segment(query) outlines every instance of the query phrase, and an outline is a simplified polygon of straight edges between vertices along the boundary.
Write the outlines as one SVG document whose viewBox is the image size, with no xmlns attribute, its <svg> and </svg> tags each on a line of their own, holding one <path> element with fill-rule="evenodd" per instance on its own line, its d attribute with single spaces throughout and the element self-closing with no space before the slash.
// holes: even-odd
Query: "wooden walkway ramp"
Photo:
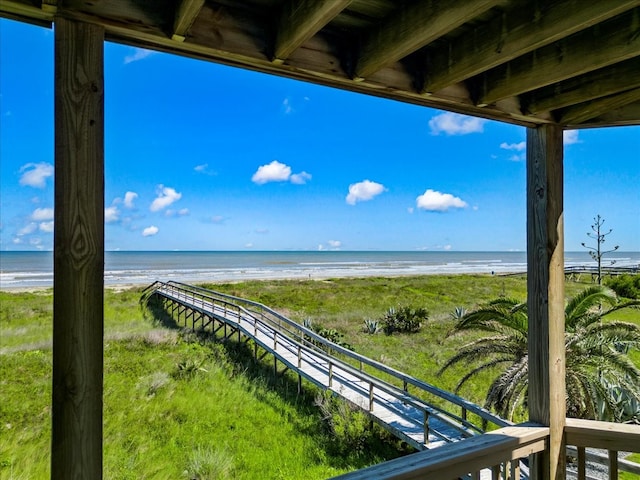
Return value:
<svg viewBox="0 0 640 480">
<path fill-rule="evenodd" d="M 256 357 L 272 354 L 276 370 L 279 362 L 298 375 L 298 388 L 301 388 L 303 378 L 324 390 L 329 390 L 359 407 L 381 426 L 419 450 L 432 448 L 484 432 L 487 425 L 504 426 L 512 425 L 488 411 L 455 395 L 328 341 L 311 330 L 258 303 L 178 282 L 156 282 L 145 290 L 143 301 L 154 296 L 161 300 L 164 308 L 178 323 L 195 330 L 208 330 L 241 341 L 252 341 Z"/>
</svg>

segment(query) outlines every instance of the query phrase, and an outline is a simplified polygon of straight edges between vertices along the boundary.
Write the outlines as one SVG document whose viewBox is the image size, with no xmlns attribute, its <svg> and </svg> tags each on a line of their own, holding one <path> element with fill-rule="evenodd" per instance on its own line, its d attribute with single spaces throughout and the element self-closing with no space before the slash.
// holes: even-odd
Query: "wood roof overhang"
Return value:
<svg viewBox="0 0 640 480">
<path fill-rule="evenodd" d="M 0 16 L 50 26 L 56 15 L 103 25 L 106 40 L 182 55 L 402 101 L 530 127 L 552 122 L 568 128 L 640 124 L 640 0 L 217 0 L 0 0 Z"/>
</svg>

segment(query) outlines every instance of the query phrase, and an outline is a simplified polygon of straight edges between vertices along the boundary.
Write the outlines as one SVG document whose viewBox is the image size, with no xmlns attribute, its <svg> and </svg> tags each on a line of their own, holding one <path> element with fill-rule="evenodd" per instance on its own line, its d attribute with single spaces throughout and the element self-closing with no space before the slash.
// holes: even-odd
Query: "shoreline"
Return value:
<svg viewBox="0 0 640 480">
<path fill-rule="evenodd" d="M 504 272 L 496 273 L 475 271 L 473 272 L 455 272 L 405 273 L 369 273 L 337 275 L 284 275 L 280 276 L 272 275 L 260 277 L 256 276 L 250 276 L 243 278 L 232 277 L 234 278 L 197 279 L 173 278 L 162 280 L 157 279 L 149 282 L 134 282 L 104 283 L 104 290 L 119 292 L 135 288 L 145 288 L 157 281 L 175 281 L 192 284 L 214 283 L 229 283 L 233 284 L 251 281 L 265 282 L 276 281 L 294 281 L 305 282 L 326 281 L 332 279 L 344 279 L 383 278 L 417 277 L 432 276 L 498 276 L 517 275 L 526 274 L 522 272 Z M 50 291 L 53 293 L 53 285 L 26 285 L 6 286 L 0 285 L 0 292 L 11 293 L 38 293 Z"/>
</svg>

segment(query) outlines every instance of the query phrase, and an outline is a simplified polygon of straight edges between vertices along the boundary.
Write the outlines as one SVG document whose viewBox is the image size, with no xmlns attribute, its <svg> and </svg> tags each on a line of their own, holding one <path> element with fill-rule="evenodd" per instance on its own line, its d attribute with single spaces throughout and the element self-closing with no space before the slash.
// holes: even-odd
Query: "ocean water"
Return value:
<svg viewBox="0 0 640 480">
<path fill-rule="evenodd" d="M 427 251 L 405 252 L 361 251 L 225 251 L 218 252 L 190 251 L 153 251 L 131 252 L 105 252 L 105 284 L 149 284 L 157 280 L 175 280 L 187 282 L 231 281 L 254 279 L 303 278 L 322 278 L 471 273 L 517 273 L 526 271 L 526 252 L 439 252 Z M 0 252 L 0 288 L 16 288 L 42 286 L 49 287 L 53 285 L 53 252 Z M 636 266 L 640 264 L 640 252 L 615 252 L 607 256 L 606 264 L 615 259 L 617 266 Z M 586 252 L 566 252 L 565 257 L 565 266 L 596 264 Z"/>
</svg>

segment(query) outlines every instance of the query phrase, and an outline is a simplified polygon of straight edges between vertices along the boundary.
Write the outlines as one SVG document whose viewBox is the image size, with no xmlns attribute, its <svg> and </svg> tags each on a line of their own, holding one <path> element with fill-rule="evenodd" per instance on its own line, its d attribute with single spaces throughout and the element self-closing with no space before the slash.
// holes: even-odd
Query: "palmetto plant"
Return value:
<svg viewBox="0 0 640 480">
<path fill-rule="evenodd" d="M 604 322 L 604 318 L 623 308 L 638 308 L 639 301 L 619 302 L 614 292 L 606 287 L 595 286 L 586 289 L 567 303 L 565 311 L 567 415 L 571 417 L 620 421 L 625 419 L 625 409 L 620 406 L 621 396 L 632 402 L 640 401 L 640 371 L 625 353 L 630 349 L 640 347 L 640 328 L 633 324 L 613 320 Z M 500 298 L 464 315 L 456 324 L 454 332 L 471 330 L 484 331 L 489 334 L 464 346 L 441 368 L 440 373 L 458 363 L 475 365 L 458 383 L 456 391 L 479 373 L 498 367 L 504 368 L 489 386 L 486 399 L 486 407 L 495 409 L 497 413 L 511 420 L 517 409 L 526 404 L 528 391 L 528 351 L 527 340 L 528 326 L 527 305 L 512 299 Z"/>
</svg>

